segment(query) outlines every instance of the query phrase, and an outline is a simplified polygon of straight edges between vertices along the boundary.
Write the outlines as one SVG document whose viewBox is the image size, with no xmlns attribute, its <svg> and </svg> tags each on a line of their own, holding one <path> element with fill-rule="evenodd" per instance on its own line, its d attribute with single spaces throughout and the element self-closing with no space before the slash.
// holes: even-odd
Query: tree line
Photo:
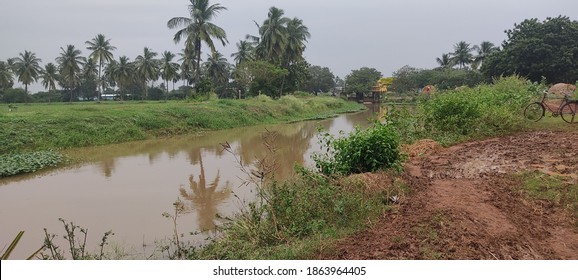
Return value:
<svg viewBox="0 0 578 280">
<path fill-rule="evenodd" d="M 48 92 L 43 94 L 45 101 L 60 93 L 60 99 L 72 101 L 81 98 L 100 101 L 104 94 L 123 100 L 128 97 L 132 99 L 155 99 L 182 98 L 215 92 L 220 97 L 241 98 L 263 94 L 274 97 L 300 90 L 313 93 L 328 92 L 337 86 L 346 94 L 368 92 L 382 74 L 374 68 L 363 67 L 353 71 L 343 79 L 337 77 L 326 67 L 310 65 L 303 56 L 307 42 L 311 35 L 301 19 L 287 17 L 282 9 L 271 7 L 263 23 L 256 23 L 257 33 L 248 35 L 236 43 L 237 51 L 231 55 L 232 64 L 217 49 L 217 42 L 224 46 L 228 43 L 225 31 L 211 21 L 227 8 L 218 4 L 210 4 L 208 0 L 189 0 L 188 15 L 171 18 L 167 22 L 167 27 L 176 31 L 173 38 L 175 43 L 184 42 L 184 47 L 180 53 L 165 51 L 160 54 L 147 47 L 133 60 L 124 55 L 115 59 L 113 52 L 117 49 L 105 35 L 99 34 L 85 42 L 89 54 L 84 58 L 80 49 L 73 45 L 62 47 L 56 60 L 41 67 L 41 59 L 33 52 L 26 50 L 17 57 L 0 62 L 0 101 L 10 101 L 9 95 L 16 79 L 25 86 L 23 96 L 28 97 L 28 86 L 39 80 Z M 472 86 L 481 82 L 491 82 L 494 77 L 516 74 L 537 81 L 575 83 L 578 78 L 578 22 L 562 16 L 541 21 L 528 19 L 506 31 L 507 39 L 499 47 L 488 41 L 473 46 L 463 40 L 455 44 L 453 52 L 444 53 L 436 59 L 439 67 L 432 69 L 417 69 L 407 65 L 393 73 L 394 81 L 390 88 L 398 92 L 414 91 L 428 84 L 434 84 L 441 88 L 452 88 L 464 85 Z M 210 53 L 202 60 L 203 46 L 208 46 Z M 154 87 L 154 81 L 162 80 L 158 87 Z M 178 81 L 184 83 L 175 90 L 175 85 Z"/>
<path fill-rule="evenodd" d="M 235 63 L 230 63 L 217 49 L 217 42 L 224 46 L 228 43 L 225 31 L 211 21 L 227 8 L 218 4 L 212 4 L 207 0 L 189 0 L 188 10 L 190 15 L 174 17 L 167 21 L 167 27 L 172 30 L 176 30 L 173 39 L 175 43 L 185 42 L 181 53 L 176 54 L 169 51 L 158 53 L 147 47 L 133 60 L 126 56 L 115 57 L 113 53 L 117 49 L 105 35 L 99 34 L 85 42 L 88 55 L 82 57 L 82 51 L 72 44 L 62 47 L 56 60 L 41 66 L 42 60 L 33 52 L 26 50 L 17 57 L 0 62 L 0 95 L 13 87 L 15 79 L 24 86 L 24 94 L 28 96 L 28 85 L 40 81 L 49 96 L 54 93 L 65 93 L 68 100 L 73 101 L 81 98 L 101 101 L 103 94 L 114 95 L 121 101 L 128 96 L 139 99 L 168 99 L 170 92 L 181 97 L 187 94 L 200 94 L 215 92 L 221 97 L 243 97 L 260 94 L 266 94 L 277 98 L 287 92 L 299 90 L 312 91 L 327 91 L 334 86 L 334 77 L 328 68 L 310 65 L 303 56 L 307 41 L 311 35 L 301 19 L 286 17 L 283 10 L 276 7 L 271 7 L 265 20 L 260 24 L 256 23 L 257 31 L 256 35 L 248 35 L 236 44 L 238 50 L 230 56 Z M 330 81 L 320 85 L 318 80 L 311 79 L 328 76 Z M 204 60 L 202 58 L 203 46 L 207 46 L 211 50 Z M 161 79 L 162 88 L 150 85 Z M 175 83 L 181 82 L 184 84 L 175 91 Z M 169 84 L 173 84 L 173 90 L 169 91 Z"/>
<path fill-rule="evenodd" d="M 444 53 L 435 59 L 439 66 L 433 69 L 420 69 L 407 65 L 402 67 L 393 73 L 393 84 L 388 88 L 397 92 L 415 92 L 427 85 L 434 85 L 439 89 L 452 89 L 462 86 L 473 86 L 483 83 L 492 83 L 494 79 L 503 76 L 517 75 L 528 79 L 533 82 L 543 82 L 551 84 L 563 82 L 573 84 L 578 81 L 578 22 L 565 16 L 559 16 L 541 21 L 537 19 L 528 19 L 514 25 L 513 29 L 505 30 L 507 38 L 499 47 L 488 41 L 484 41 L 479 45 L 472 45 L 464 41 L 454 44 L 452 52 Z M 381 76 L 380 72 L 373 68 L 364 68 L 354 71 L 346 77 L 346 87 L 355 92 L 368 92 L 374 84 L 367 81 L 374 81 Z"/>
</svg>

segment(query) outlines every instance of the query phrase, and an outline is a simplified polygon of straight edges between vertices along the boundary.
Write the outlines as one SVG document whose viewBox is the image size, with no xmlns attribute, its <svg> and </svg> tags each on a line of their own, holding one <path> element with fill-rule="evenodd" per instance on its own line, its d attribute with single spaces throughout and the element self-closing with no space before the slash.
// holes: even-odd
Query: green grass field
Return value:
<svg viewBox="0 0 578 280">
<path fill-rule="evenodd" d="M 213 100 L 202 102 L 124 102 L 82 103 L 18 104 L 16 110 L 9 111 L 9 104 L 0 104 L 0 154 L 42 150 L 101 145 L 190 133 L 205 130 L 214 130 L 262 124 L 286 122 L 328 117 L 340 113 L 362 110 L 363 106 L 336 98 L 324 97 L 300 98 L 289 96 L 276 100 L 265 98 L 255 98 L 247 100 Z"/>
</svg>

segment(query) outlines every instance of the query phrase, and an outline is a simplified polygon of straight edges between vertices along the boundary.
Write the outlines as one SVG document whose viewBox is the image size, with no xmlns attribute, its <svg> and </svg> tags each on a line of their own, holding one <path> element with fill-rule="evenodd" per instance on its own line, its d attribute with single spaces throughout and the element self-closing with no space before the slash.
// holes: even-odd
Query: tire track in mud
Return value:
<svg viewBox="0 0 578 280">
<path fill-rule="evenodd" d="M 415 157 L 407 163 L 404 178 L 414 191 L 387 213 L 373 227 L 343 240 L 330 252 L 322 252 L 319 258 L 340 259 L 578 259 L 578 228 L 575 221 L 568 212 L 544 201 L 528 200 L 517 187 L 520 183 L 515 177 L 507 174 L 536 170 L 553 175 L 563 176 L 573 183 L 578 183 L 578 132 L 547 132 L 539 131 L 461 144 L 420 157 Z"/>
</svg>

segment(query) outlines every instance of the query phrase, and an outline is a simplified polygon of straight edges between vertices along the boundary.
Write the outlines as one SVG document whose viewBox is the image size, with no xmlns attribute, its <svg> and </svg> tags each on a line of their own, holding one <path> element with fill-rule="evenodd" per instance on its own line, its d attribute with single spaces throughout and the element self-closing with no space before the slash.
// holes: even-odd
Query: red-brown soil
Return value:
<svg viewBox="0 0 578 280">
<path fill-rule="evenodd" d="M 532 132 L 457 145 L 446 149 L 430 145 L 422 152 L 415 153 L 407 163 L 404 179 L 412 191 L 401 198 L 392 211 L 386 212 L 378 222 L 372 224 L 369 229 L 340 241 L 334 249 L 322 253 L 321 258 L 336 259 L 572 259 L 578 259 L 578 223 L 568 210 L 550 201 L 531 199 L 520 188 L 520 178 L 510 175 L 523 171 L 538 170 L 547 174 L 558 175 L 574 185 L 578 182 L 578 131 L 556 132 L 543 132 Z"/>
</svg>

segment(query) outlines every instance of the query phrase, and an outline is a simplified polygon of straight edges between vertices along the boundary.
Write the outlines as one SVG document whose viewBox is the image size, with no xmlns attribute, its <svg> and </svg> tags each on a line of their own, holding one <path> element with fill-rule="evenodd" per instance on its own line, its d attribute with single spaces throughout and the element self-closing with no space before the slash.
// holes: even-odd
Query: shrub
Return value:
<svg viewBox="0 0 578 280">
<path fill-rule="evenodd" d="M 327 151 L 327 154 L 315 154 L 313 158 L 319 171 L 327 175 L 336 174 L 346 175 L 356 173 L 371 172 L 392 167 L 400 160 L 399 145 L 399 138 L 395 130 L 391 125 L 383 124 L 376 122 L 370 127 L 364 130 L 357 127 L 346 137 L 335 138 L 327 132 L 321 136 L 322 147 Z"/>
</svg>

